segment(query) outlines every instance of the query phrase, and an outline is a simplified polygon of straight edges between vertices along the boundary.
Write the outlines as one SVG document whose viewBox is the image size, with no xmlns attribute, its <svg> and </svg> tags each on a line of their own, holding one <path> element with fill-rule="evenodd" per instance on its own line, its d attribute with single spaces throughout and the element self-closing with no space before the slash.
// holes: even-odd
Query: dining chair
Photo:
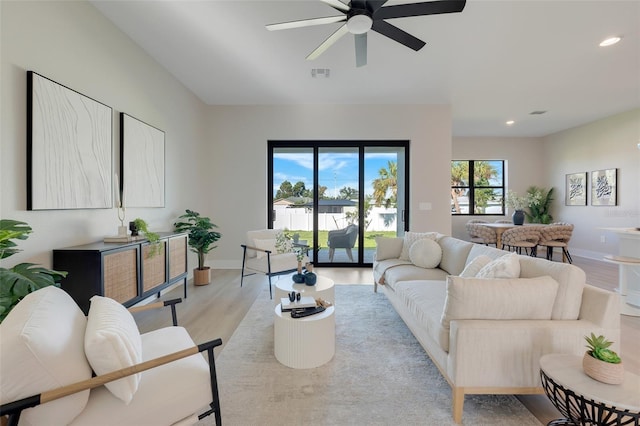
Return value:
<svg viewBox="0 0 640 426">
<path fill-rule="evenodd" d="M 562 248 L 563 260 L 564 263 L 565 259 L 570 263 L 572 263 L 572 259 L 568 249 L 568 245 L 575 225 L 563 222 L 556 222 L 540 228 L 541 237 L 540 238 L 539 246 L 546 247 L 546 260 L 552 260 L 553 256 L 553 252 L 556 247 Z"/>
<path fill-rule="evenodd" d="M 506 249 L 510 251 L 512 249 L 519 254 L 522 254 L 522 250 L 524 249 L 525 253 L 533 257 L 537 257 L 537 246 L 540 239 L 540 232 L 539 227 L 533 226 L 518 226 L 504 231 L 502 235 L 502 249 Z"/>
</svg>

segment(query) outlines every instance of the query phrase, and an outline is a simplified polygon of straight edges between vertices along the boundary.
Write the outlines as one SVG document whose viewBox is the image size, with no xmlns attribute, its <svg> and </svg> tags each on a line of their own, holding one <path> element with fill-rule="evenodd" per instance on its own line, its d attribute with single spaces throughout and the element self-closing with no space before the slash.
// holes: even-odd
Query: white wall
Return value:
<svg viewBox="0 0 640 426">
<path fill-rule="evenodd" d="M 453 138 L 452 160 L 505 160 L 505 185 L 522 196 L 526 191 L 531 185 L 549 187 L 544 159 L 542 139 L 537 138 L 467 138 Z M 452 235 L 458 238 L 469 240 L 465 227 L 466 222 L 472 218 L 479 218 L 490 221 L 510 219 L 512 212 L 507 210 L 507 216 L 453 216 L 452 221 Z"/>
<path fill-rule="evenodd" d="M 267 140 L 409 140 L 411 160 L 410 168 L 411 180 L 410 192 L 411 230 L 420 231 L 434 230 L 449 234 L 451 219 L 448 209 L 451 143 L 451 113 L 448 106 L 405 105 L 401 106 L 339 105 L 301 105 L 297 106 L 217 106 L 209 108 L 211 143 L 203 155 L 211 160 L 208 192 L 211 211 L 215 211 L 213 221 L 219 225 L 224 236 L 219 242 L 219 248 L 212 255 L 215 267 L 233 267 L 239 264 L 240 247 L 247 230 L 266 228 L 267 208 Z M 432 204 L 432 210 L 418 210 L 420 202 Z"/>
<path fill-rule="evenodd" d="M 0 1 L 1 19 L 1 113 L 0 122 L 1 172 L 0 217 L 27 221 L 35 229 L 30 238 L 18 245 L 25 251 L 4 261 L 10 264 L 27 261 L 51 266 L 51 249 L 101 240 L 105 235 L 116 234 L 119 223 L 115 209 L 38 211 L 26 211 L 26 70 L 32 70 L 112 107 L 114 121 L 114 171 L 118 168 L 119 148 L 118 112 L 125 112 L 165 131 L 166 135 L 166 207 L 153 209 L 132 209 L 127 211 L 127 221 L 140 216 L 149 223 L 152 230 L 171 230 L 174 219 L 186 208 L 201 209 L 206 206 L 200 197 L 202 171 L 205 164 L 200 153 L 206 130 L 207 111 L 205 105 L 108 21 L 89 3 L 77 1 Z M 192 266 L 195 261 L 195 255 L 189 260 Z"/>
<path fill-rule="evenodd" d="M 572 254 L 601 259 L 605 254 L 618 253 L 618 239 L 614 234 L 603 231 L 600 227 L 640 227 L 640 150 L 637 146 L 640 142 L 640 109 L 636 109 L 575 128 L 544 137 L 544 157 L 548 167 L 548 181 L 554 186 L 561 189 L 553 206 L 556 218 L 576 225 L 570 246 Z M 618 167 L 618 206 L 591 206 L 591 171 Z M 564 206 L 565 175 L 578 172 L 588 172 L 588 206 Z M 605 237 L 605 243 L 600 242 L 601 235 Z"/>
</svg>

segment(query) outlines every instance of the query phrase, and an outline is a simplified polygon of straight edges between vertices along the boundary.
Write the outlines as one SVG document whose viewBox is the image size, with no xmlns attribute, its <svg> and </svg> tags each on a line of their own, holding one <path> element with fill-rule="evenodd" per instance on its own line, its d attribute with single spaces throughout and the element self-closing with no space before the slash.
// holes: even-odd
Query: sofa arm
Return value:
<svg viewBox="0 0 640 426">
<path fill-rule="evenodd" d="M 579 318 L 587 320 L 602 328 L 611 328 L 620 329 L 620 297 L 617 293 L 605 290 L 586 284 L 583 291 L 581 308 L 580 309 Z M 610 341 L 615 338 L 607 336 Z"/>
<path fill-rule="evenodd" d="M 218 398 L 217 383 L 213 353 L 215 347 L 222 345 L 222 340 L 219 338 L 199 345 L 169 354 L 128 367 L 58 388 L 47 391 L 15 401 L 0 405 L 0 417 L 9 415 L 8 425 L 18 425 L 20 414 L 23 410 L 65 397 L 79 392 L 98 387 L 110 382 L 117 380 L 197 354 L 204 351 L 208 351 L 209 365 L 214 401 L 217 406 L 219 400 Z M 218 407 L 216 415 L 220 414 Z"/>
</svg>

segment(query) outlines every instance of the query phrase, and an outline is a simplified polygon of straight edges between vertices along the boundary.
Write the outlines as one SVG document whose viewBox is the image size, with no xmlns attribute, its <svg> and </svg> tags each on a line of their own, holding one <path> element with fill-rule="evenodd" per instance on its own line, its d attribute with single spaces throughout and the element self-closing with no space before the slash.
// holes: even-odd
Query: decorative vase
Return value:
<svg viewBox="0 0 640 426">
<path fill-rule="evenodd" d="M 621 362 L 617 364 L 610 363 L 597 359 L 590 355 L 588 351 L 583 355 L 583 369 L 586 374 L 595 380 L 608 384 L 621 384 L 624 380 L 624 370 L 623 363 Z"/>
<path fill-rule="evenodd" d="M 317 277 L 315 273 L 311 272 L 306 272 L 308 273 L 304 274 L 304 281 L 307 286 L 311 286 L 315 285 L 317 281 Z"/>
<path fill-rule="evenodd" d="M 293 274 L 292 279 L 294 283 L 298 283 L 298 284 L 306 282 L 305 281 L 305 275 L 300 273 L 296 273 L 298 274 Z"/>
<path fill-rule="evenodd" d="M 132 222 L 129 222 L 129 229 L 131 232 L 131 236 L 137 236 L 139 235 L 138 232 L 139 231 L 134 221 L 130 221 Z"/>
<path fill-rule="evenodd" d="M 298 261 L 297 270 L 297 272 L 299 275 L 302 274 L 302 261 Z"/>
<path fill-rule="evenodd" d="M 525 214 L 523 210 L 515 210 L 512 216 L 512 218 L 514 225 L 523 225 L 524 223 L 525 218 Z"/>
</svg>

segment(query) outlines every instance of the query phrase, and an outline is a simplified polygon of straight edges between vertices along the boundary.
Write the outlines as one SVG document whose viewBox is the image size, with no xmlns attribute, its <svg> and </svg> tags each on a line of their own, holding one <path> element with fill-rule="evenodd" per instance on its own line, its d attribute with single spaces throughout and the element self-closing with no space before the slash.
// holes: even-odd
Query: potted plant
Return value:
<svg viewBox="0 0 640 426">
<path fill-rule="evenodd" d="M 553 218 L 550 213 L 551 204 L 553 200 L 552 196 L 554 188 L 553 187 L 548 190 L 534 186 L 531 186 L 527 191 L 528 204 L 530 211 L 525 213 L 529 222 L 534 223 L 548 224 L 552 222 Z"/>
<path fill-rule="evenodd" d="M 624 369 L 621 358 L 617 354 L 609 348 L 612 342 L 607 340 L 601 335 L 596 337 L 594 333 L 589 336 L 585 336 L 588 349 L 583 358 L 583 369 L 586 374 L 594 379 L 607 384 L 619 384 L 623 382 L 624 378 Z"/>
<path fill-rule="evenodd" d="M 194 271 L 194 285 L 205 285 L 210 283 L 210 267 L 205 266 L 205 259 L 207 254 L 217 246 L 213 244 L 220 239 L 222 235 L 219 232 L 212 230 L 218 226 L 211 222 L 210 218 L 201 216 L 198 212 L 186 209 L 186 213 L 178 218 L 183 219 L 174 223 L 174 227 L 177 232 L 188 232 L 188 243 L 192 251 L 198 254 L 198 266 Z"/>
<path fill-rule="evenodd" d="M 132 232 L 132 236 L 137 236 L 138 232 L 142 232 L 144 236 L 150 243 L 149 256 L 153 256 L 159 253 L 161 246 L 159 243 L 159 234 L 156 233 L 149 230 L 148 224 L 144 220 L 140 218 L 136 218 L 133 222 L 130 223 L 130 228 Z"/>
<path fill-rule="evenodd" d="M 32 263 L 20 263 L 9 269 L 0 267 L 0 321 L 1 323 L 17 303 L 28 294 L 49 285 L 60 286 L 59 281 L 66 276 L 67 272 L 51 270 Z M 21 251 L 13 240 L 26 240 L 33 229 L 27 223 L 3 218 L 0 222 L 0 259 L 6 258 Z"/>
</svg>

